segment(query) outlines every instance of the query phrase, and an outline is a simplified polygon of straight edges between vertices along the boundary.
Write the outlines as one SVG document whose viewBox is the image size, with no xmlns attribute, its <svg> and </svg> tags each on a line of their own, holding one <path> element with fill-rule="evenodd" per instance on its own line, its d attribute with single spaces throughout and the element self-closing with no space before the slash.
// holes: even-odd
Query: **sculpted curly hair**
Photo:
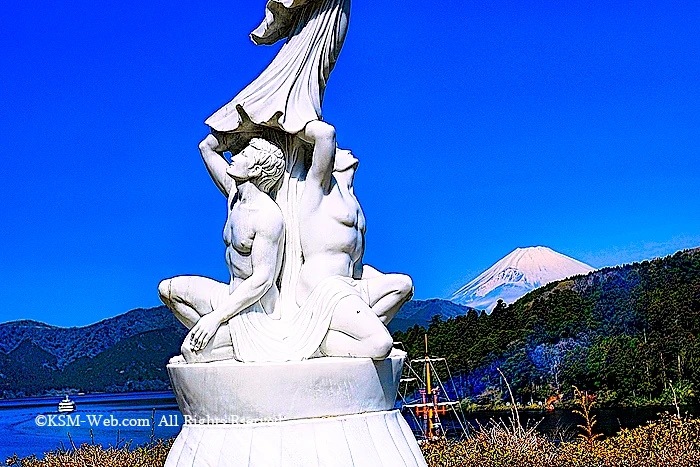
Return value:
<svg viewBox="0 0 700 467">
<path fill-rule="evenodd" d="M 269 194 L 276 190 L 279 186 L 285 169 L 285 157 L 283 152 L 279 147 L 264 139 L 260 138 L 253 138 L 248 145 L 256 149 L 254 155 L 255 165 L 261 167 L 261 174 L 254 181 L 257 187 L 262 191 Z"/>
</svg>

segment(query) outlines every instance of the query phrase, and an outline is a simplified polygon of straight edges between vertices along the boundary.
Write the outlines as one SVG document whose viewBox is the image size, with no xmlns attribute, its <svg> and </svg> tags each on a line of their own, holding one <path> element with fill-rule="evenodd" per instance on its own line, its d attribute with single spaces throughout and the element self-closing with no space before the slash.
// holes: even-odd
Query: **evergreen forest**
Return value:
<svg viewBox="0 0 700 467">
<path fill-rule="evenodd" d="M 499 368 L 510 383 L 517 402 L 528 405 L 562 394 L 566 396 L 574 385 L 595 394 L 602 405 L 631 406 L 698 403 L 700 388 L 700 249 L 681 251 L 668 257 L 600 270 L 553 283 L 535 290 L 508 306 L 500 301 L 490 315 L 471 310 L 465 315 L 444 320 L 436 315 L 426 329 L 416 325 L 403 332 L 394 332 L 394 339 L 401 342 L 412 358 L 424 356 L 424 333 L 428 335 L 430 355 L 446 357 L 461 396 L 481 406 L 492 406 L 505 402 L 509 396 Z"/>
</svg>

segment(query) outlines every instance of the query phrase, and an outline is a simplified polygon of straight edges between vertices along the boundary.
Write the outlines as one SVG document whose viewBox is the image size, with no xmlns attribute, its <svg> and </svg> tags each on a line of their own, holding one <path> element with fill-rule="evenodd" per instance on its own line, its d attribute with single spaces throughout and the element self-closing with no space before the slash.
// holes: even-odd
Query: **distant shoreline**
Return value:
<svg viewBox="0 0 700 467">
<path fill-rule="evenodd" d="M 80 394 L 68 392 L 53 395 L 31 396 L 7 399 L 0 398 L 0 409 L 7 407 L 38 407 L 54 405 L 67 394 L 73 400 L 93 403 L 135 400 L 142 399 L 176 399 L 173 390 L 158 390 L 152 391 L 96 392 Z M 469 404 L 461 408 L 466 413 L 508 413 L 512 412 L 512 407 L 504 405 L 492 406 Z M 675 413 L 675 408 L 671 405 L 657 404 L 651 403 L 649 404 L 632 406 L 618 405 L 600 405 L 596 410 L 650 409 L 655 408 Z M 518 411 L 531 413 L 548 412 L 544 407 L 518 406 Z M 555 406 L 555 411 L 571 410 L 573 405 L 566 403 Z M 680 405 L 681 409 L 698 407 L 696 404 Z"/>
<path fill-rule="evenodd" d="M 93 402 L 98 402 L 91 399 L 98 399 L 101 401 L 109 402 L 122 400 L 147 399 L 176 398 L 172 390 L 161 390 L 159 391 L 144 391 L 122 392 L 98 392 L 81 394 L 67 393 L 69 397 L 75 400 L 83 400 Z M 31 396 L 18 398 L 4 399 L 0 398 L 0 410 L 4 407 L 37 407 L 54 405 L 66 395 L 64 393 L 55 395 Z"/>
</svg>

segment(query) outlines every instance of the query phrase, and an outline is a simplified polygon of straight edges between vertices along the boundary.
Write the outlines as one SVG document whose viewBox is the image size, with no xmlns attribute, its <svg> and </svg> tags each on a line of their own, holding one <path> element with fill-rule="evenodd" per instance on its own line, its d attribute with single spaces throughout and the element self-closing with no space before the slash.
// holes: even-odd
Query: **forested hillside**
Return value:
<svg viewBox="0 0 700 467">
<path fill-rule="evenodd" d="M 33 321 L 10 322 L 0 325 L 0 337 L 3 343 L 0 347 L 0 398 L 9 398 L 68 392 L 114 392 L 144 390 L 160 390 L 169 388 L 169 380 L 165 367 L 170 357 L 179 353 L 179 348 L 187 329 L 176 320 L 168 309 L 162 306 L 150 309 L 137 309 L 86 327 L 74 328 L 60 328 Z"/>
<path fill-rule="evenodd" d="M 438 299 L 430 299 L 428 300 L 411 300 L 405 303 L 396 315 L 387 326 L 390 332 L 399 331 L 405 331 L 409 328 L 415 325 L 426 327 L 430 324 L 432 318 L 436 316 L 446 319 L 464 315 L 472 308 L 446 300 Z"/>
<path fill-rule="evenodd" d="M 0 324 L 0 399 L 66 392 L 116 392 L 140 390 L 157 390 L 169 388 L 169 379 L 165 368 L 169 358 L 180 353 L 180 347 L 187 330 L 165 306 L 148 309 L 136 309 L 115 317 L 85 327 L 61 328 L 34 321 L 25 320 Z M 469 308 L 443 300 L 409 301 L 397 315 L 394 325 L 403 330 L 417 323 L 427 326 L 434 315 L 450 318 L 466 312 Z"/>
<path fill-rule="evenodd" d="M 496 368 L 503 371 L 522 402 L 538 401 L 558 393 L 570 391 L 572 385 L 594 391 L 604 403 L 631 405 L 672 402 L 674 391 L 680 403 L 693 401 L 700 389 L 700 248 L 681 252 L 669 257 L 601 270 L 550 284 L 528 294 L 510 306 L 500 303 L 489 316 L 473 311 L 450 320 L 433 319 L 428 329 L 431 354 L 447 357 L 452 369 L 461 372 L 460 382 L 475 402 L 490 403 L 503 398 L 505 388 Z M 423 329 L 415 326 L 406 332 L 394 332 L 395 340 L 403 341 L 411 356 L 423 355 Z"/>
</svg>

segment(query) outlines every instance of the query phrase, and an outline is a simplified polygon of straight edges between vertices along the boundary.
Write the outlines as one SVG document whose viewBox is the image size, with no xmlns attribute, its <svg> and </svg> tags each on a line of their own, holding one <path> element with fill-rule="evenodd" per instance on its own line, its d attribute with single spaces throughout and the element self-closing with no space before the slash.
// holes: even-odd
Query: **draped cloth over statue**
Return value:
<svg viewBox="0 0 700 467">
<path fill-rule="evenodd" d="M 287 310 L 279 319 L 275 319 L 263 309 L 259 302 L 231 318 L 228 323 L 235 358 L 242 362 L 289 361 L 303 360 L 310 357 L 317 352 L 328 331 L 333 312 L 339 301 L 348 296 L 358 296 L 364 299 L 360 282 L 350 278 L 338 276 L 331 276 L 320 282 L 302 306 L 293 310 Z"/>
<path fill-rule="evenodd" d="M 265 19 L 250 35 L 255 44 L 271 44 L 286 37 L 287 41 L 266 69 L 231 101 L 208 118 L 205 123 L 218 132 L 244 131 L 246 123 L 251 123 L 280 129 L 289 134 L 294 134 L 302 130 L 309 121 L 322 119 L 322 102 L 327 81 L 340 52 L 346 34 L 350 8 L 350 0 L 268 0 Z"/>
</svg>

